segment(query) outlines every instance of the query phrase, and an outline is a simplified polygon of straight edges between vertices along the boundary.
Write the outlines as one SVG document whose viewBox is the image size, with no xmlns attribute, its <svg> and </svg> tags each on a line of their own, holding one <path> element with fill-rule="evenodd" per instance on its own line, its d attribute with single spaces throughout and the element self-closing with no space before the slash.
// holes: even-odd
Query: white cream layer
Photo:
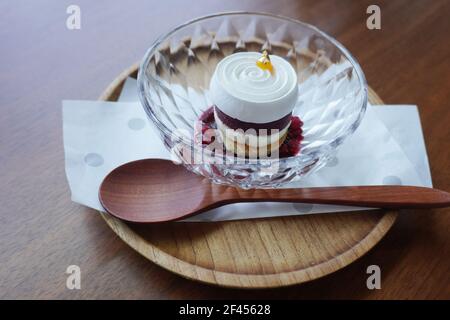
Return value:
<svg viewBox="0 0 450 320">
<path fill-rule="evenodd" d="M 255 52 L 240 52 L 227 56 L 218 63 L 210 83 L 210 92 L 212 101 L 218 108 L 229 116 L 245 122 L 260 123 L 265 123 L 274 121 L 280 119 L 290 113 L 293 109 L 297 100 L 298 92 L 298 85 L 296 72 L 289 62 L 282 58 L 275 55 L 269 55 L 274 69 L 273 74 L 267 70 L 263 70 L 256 65 L 256 61 L 261 57 L 261 53 Z"/>
</svg>

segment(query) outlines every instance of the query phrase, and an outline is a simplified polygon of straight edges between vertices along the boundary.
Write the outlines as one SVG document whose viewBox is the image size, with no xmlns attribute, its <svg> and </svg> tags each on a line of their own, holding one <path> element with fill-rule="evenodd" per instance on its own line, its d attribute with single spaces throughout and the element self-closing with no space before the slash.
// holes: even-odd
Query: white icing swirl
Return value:
<svg viewBox="0 0 450 320">
<path fill-rule="evenodd" d="M 270 57 L 274 70 L 273 74 L 267 70 L 263 70 L 256 65 L 256 61 L 262 56 L 257 52 L 243 52 L 233 54 L 221 60 L 217 66 L 211 81 L 210 90 L 213 101 L 221 110 L 230 116 L 246 122 L 263 123 L 274 121 L 279 119 L 291 112 L 295 105 L 298 91 L 297 76 L 295 71 L 289 62 L 280 57 L 271 54 Z"/>
</svg>

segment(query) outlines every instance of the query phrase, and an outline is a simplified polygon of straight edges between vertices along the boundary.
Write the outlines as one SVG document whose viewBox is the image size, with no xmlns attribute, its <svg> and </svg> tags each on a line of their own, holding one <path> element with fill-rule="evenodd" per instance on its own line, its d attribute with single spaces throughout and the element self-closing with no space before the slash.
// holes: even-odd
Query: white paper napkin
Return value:
<svg viewBox="0 0 450 320">
<path fill-rule="evenodd" d="M 101 182 L 108 172 L 120 165 L 130 161 L 147 158 L 170 159 L 170 155 L 161 142 L 155 130 L 147 119 L 146 115 L 138 100 L 136 88 L 136 80 L 129 78 L 125 83 L 118 102 L 82 101 L 63 101 L 63 125 L 66 171 L 73 201 L 98 210 L 103 210 L 98 198 L 98 190 Z M 299 182 L 292 183 L 287 187 L 315 187 L 324 186 L 398 184 L 424 186 L 432 187 L 428 162 L 417 107 L 413 106 L 370 106 L 358 130 L 343 143 L 333 161 L 326 167 Z M 344 206 L 280 203 L 242 203 L 224 206 L 187 219 L 187 221 L 214 221 L 305 214 L 360 210 L 365 208 Z"/>
</svg>

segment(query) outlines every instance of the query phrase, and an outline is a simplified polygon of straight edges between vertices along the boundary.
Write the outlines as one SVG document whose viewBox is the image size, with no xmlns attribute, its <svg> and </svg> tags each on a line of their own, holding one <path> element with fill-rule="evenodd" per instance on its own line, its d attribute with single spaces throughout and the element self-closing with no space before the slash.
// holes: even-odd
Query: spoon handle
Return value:
<svg viewBox="0 0 450 320">
<path fill-rule="evenodd" d="M 346 186 L 344 187 L 333 187 L 282 189 L 255 189 L 245 190 L 239 189 L 237 196 L 232 190 L 229 199 L 234 201 L 230 202 L 258 202 L 262 201 L 273 202 L 294 202 L 324 204 L 344 205 L 365 207 L 394 209 L 399 208 L 437 208 L 450 206 L 450 193 L 445 192 L 437 189 L 423 187 L 407 186 Z"/>
</svg>

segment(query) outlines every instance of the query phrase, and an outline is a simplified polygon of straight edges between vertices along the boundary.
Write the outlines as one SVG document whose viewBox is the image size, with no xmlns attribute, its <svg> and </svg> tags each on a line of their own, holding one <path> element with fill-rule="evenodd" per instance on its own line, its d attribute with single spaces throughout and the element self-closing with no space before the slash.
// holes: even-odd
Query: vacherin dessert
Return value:
<svg viewBox="0 0 450 320">
<path fill-rule="evenodd" d="M 289 62 L 280 57 L 257 52 L 242 52 L 229 55 L 218 63 L 210 83 L 210 96 L 214 104 L 214 118 L 217 128 L 222 136 L 226 149 L 238 154 L 256 152 L 258 148 L 267 147 L 272 150 L 280 148 L 286 138 L 293 119 L 292 112 L 297 100 L 298 92 L 297 74 Z M 300 120 L 295 118 L 298 132 L 301 125 Z"/>
</svg>

